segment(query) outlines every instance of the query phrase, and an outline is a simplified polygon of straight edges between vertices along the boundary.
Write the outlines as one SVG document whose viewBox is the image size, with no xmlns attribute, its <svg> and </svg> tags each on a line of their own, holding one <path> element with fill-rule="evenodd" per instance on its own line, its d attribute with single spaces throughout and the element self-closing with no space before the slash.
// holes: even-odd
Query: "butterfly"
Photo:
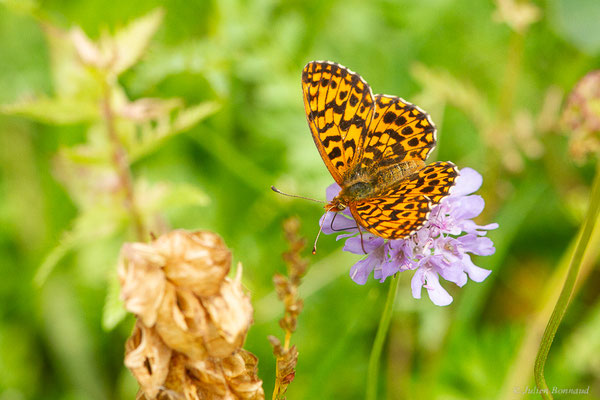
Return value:
<svg viewBox="0 0 600 400">
<path fill-rule="evenodd" d="M 340 212 L 348 207 L 357 223 L 371 233 L 386 239 L 399 239 L 409 237 L 427 222 L 432 207 L 448 195 L 458 175 L 457 167 L 451 162 L 424 163 L 436 143 L 436 129 L 426 112 L 399 97 L 380 94 L 373 95 L 370 87 L 362 77 L 342 65 L 326 61 L 312 61 L 305 66 L 302 73 L 302 88 L 307 120 L 316 146 L 326 166 L 342 191 L 325 206 L 327 211 Z"/>
</svg>

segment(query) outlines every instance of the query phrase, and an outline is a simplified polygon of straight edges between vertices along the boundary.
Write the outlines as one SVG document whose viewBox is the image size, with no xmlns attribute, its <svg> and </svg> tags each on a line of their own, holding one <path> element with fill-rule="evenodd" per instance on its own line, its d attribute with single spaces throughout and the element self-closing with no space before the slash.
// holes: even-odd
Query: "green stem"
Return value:
<svg viewBox="0 0 600 400">
<path fill-rule="evenodd" d="M 544 399 L 553 399 L 544 376 L 544 370 L 545 364 L 550 348 L 559 325 L 565 313 L 571 297 L 579 273 L 583 258 L 600 211 L 600 162 L 598 162 L 595 176 L 591 191 L 589 207 L 585 218 L 579 239 L 572 259 L 569 268 L 565 282 L 549 321 L 546 327 L 538 352 L 535 363 L 534 372 L 536 384 Z"/>
<path fill-rule="evenodd" d="M 136 239 L 141 242 L 146 240 L 145 229 L 141 215 L 136 205 L 134 194 L 134 189 L 132 176 L 127 154 L 116 131 L 114 115 L 111 102 L 111 87 L 105 76 L 102 83 L 104 91 L 102 106 L 102 110 L 109 138 L 112 145 L 112 158 L 121 186 L 124 190 L 125 194 L 125 207 L 128 211 L 136 232 Z"/>
<path fill-rule="evenodd" d="M 380 358 L 387 334 L 393 312 L 394 305 L 399 286 L 400 280 L 397 273 L 391 280 L 386 302 L 380 321 L 370 356 L 368 367 L 367 376 L 366 399 L 369 400 L 377 400 L 377 387 L 379 371 Z"/>
</svg>

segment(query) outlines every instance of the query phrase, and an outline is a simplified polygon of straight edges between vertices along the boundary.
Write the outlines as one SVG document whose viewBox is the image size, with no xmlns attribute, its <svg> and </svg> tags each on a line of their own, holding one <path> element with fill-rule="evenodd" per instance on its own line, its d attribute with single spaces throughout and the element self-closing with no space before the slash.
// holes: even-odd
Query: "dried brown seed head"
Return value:
<svg viewBox="0 0 600 400">
<path fill-rule="evenodd" d="M 250 301 L 241 284 L 241 264 L 235 279 L 227 278 L 231 261 L 231 254 L 219 236 L 209 232 L 190 233 L 180 230 L 161 236 L 150 244 L 132 243 L 123 246 L 119 268 L 119 275 L 126 307 L 139 317 L 134 333 L 128 342 L 128 352 L 126 363 L 140 383 L 139 399 L 263 399 L 262 381 L 257 377 L 257 359 L 241 348 L 252 320 L 253 310 Z"/>
<path fill-rule="evenodd" d="M 231 264 L 231 253 L 220 236 L 211 232 L 203 231 L 191 233 L 183 230 L 176 230 L 158 238 L 152 244 L 159 254 L 166 258 L 164 269 L 165 273 L 169 280 L 178 286 L 191 289 L 197 296 L 210 296 L 215 294 L 219 291 L 220 283 L 229 272 Z"/>
<path fill-rule="evenodd" d="M 118 269 L 118 273 L 121 286 L 121 298 L 124 302 L 127 310 L 137 315 L 144 324 L 149 327 L 153 326 L 156 320 L 157 311 L 163 299 L 166 281 L 164 272 L 162 268 L 165 262 L 165 258 L 158 254 L 152 246 L 140 243 L 127 243 L 122 246 Z"/>
</svg>

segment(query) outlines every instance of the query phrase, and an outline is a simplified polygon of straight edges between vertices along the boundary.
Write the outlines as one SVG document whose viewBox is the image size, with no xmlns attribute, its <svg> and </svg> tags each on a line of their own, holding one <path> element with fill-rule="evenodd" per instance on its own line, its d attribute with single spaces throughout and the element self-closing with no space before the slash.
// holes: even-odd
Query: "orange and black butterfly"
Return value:
<svg viewBox="0 0 600 400">
<path fill-rule="evenodd" d="M 313 61 L 306 65 L 302 74 L 302 88 L 307 119 L 315 143 L 330 173 L 341 188 L 340 192 L 325 208 L 329 211 L 339 212 L 348 207 L 357 223 L 373 234 L 388 239 L 400 239 L 411 235 L 427 221 L 431 207 L 447 196 L 459 173 L 452 162 L 436 162 L 425 165 L 425 160 L 436 144 L 436 129 L 428 115 L 418 107 L 398 97 L 379 94 L 373 96 L 370 86 L 357 74 L 339 64 L 323 61 Z"/>
</svg>

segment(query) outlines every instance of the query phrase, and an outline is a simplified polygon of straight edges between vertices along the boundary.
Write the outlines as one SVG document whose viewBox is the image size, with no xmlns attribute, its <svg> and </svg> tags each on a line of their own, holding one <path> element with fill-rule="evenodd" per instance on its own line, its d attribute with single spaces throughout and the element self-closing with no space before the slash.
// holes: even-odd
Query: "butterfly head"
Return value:
<svg viewBox="0 0 600 400">
<path fill-rule="evenodd" d="M 343 211 L 352 201 L 357 201 L 371 197 L 373 191 L 373 187 L 370 183 L 362 181 L 356 181 L 343 185 L 342 189 L 339 194 L 330 201 L 325 207 L 326 210 L 336 212 Z"/>
<path fill-rule="evenodd" d="M 344 210 L 345 210 L 348 205 L 348 199 L 343 196 L 341 192 L 339 196 L 334 197 L 328 204 L 326 204 L 324 208 L 329 212 L 329 211 L 334 212 L 340 212 Z"/>
</svg>

